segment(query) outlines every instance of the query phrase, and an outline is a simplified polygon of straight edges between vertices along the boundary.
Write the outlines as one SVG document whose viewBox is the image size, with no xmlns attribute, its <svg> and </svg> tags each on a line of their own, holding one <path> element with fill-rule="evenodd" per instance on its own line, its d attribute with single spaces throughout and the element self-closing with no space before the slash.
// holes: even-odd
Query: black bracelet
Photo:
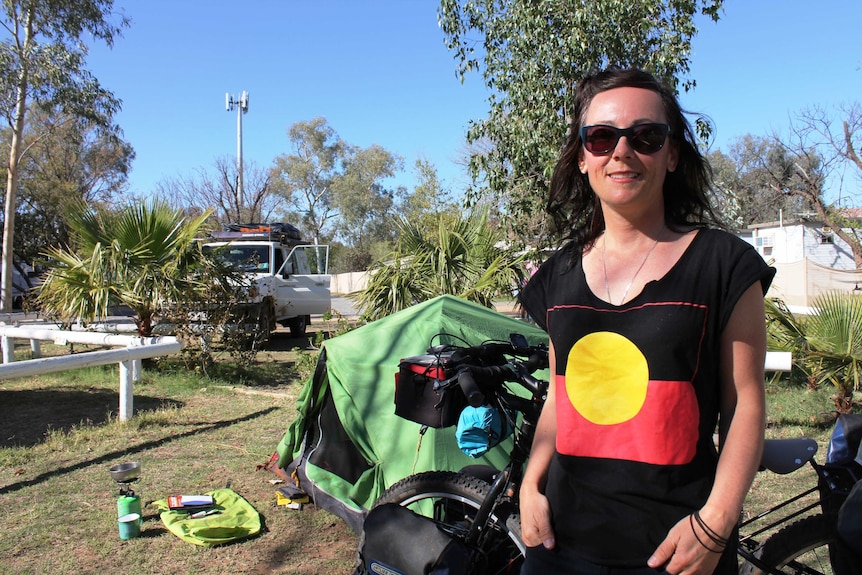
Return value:
<svg viewBox="0 0 862 575">
<path fill-rule="evenodd" d="M 712 541 L 721 547 L 726 547 L 728 543 L 728 539 L 722 537 L 715 531 L 708 526 L 699 514 L 699 511 L 695 511 L 693 515 L 698 524 Z"/>
<path fill-rule="evenodd" d="M 724 552 L 724 548 L 714 549 L 705 544 L 701 539 L 697 533 L 694 523 L 694 514 L 689 515 L 690 526 L 692 530 L 693 534 L 695 538 L 701 546 L 710 552 L 719 554 Z"/>
</svg>

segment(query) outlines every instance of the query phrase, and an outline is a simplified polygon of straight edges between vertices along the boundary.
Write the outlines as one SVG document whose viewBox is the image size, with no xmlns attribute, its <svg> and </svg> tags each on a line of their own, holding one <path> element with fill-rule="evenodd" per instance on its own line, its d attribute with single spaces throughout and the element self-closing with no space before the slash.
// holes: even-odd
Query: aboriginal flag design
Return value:
<svg viewBox="0 0 862 575">
<path fill-rule="evenodd" d="M 612 310 L 581 306 L 559 306 L 550 310 L 548 325 L 557 350 L 571 350 L 563 357 L 557 357 L 556 373 L 557 413 L 557 450 L 564 455 L 625 460 L 660 465 L 679 465 L 689 463 L 695 456 L 700 418 L 698 401 L 693 382 L 698 369 L 708 310 L 702 305 L 673 302 L 652 304 L 621 310 Z"/>
</svg>

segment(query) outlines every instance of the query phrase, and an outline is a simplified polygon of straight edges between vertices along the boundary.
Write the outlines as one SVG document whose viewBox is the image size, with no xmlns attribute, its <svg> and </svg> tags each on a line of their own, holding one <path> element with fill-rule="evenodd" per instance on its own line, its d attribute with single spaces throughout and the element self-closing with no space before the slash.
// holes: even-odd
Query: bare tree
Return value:
<svg viewBox="0 0 862 575">
<path fill-rule="evenodd" d="M 824 108 L 816 107 L 805 110 L 798 114 L 790 129 L 790 135 L 785 138 L 775 135 L 774 140 L 794 159 L 790 165 L 790 179 L 782 185 L 779 174 L 775 174 L 770 185 L 776 190 L 803 198 L 812 208 L 819 218 L 833 229 L 834 233 L 849 245 L 854 255 L 856 268 L 862 268 L 862 242 L 857 230 L 858 226 L 852 222 L 840 205 L 842 196 L 851 200 L 857 199 L 860 195 L 855 191 L 845 194 L 842 170 L 849 169 L 857 181 L 862 181 L 862 163 L 857 152 L 862 141 L 862 112 L 858 103 L 839 108 L 841 120 L 837 122 Z M 839 183 L 838 200 L 833 204 L 824 199 L 824 186 L 827 181 Z"/>
<path fill-rule="evenodd" d="M 170 199 L 172 204 L 190 210 L 213 209 L 215 222 L 219 224 L 246 222 L 265 222 L 283 216 L 286 208 L 286 203 L 282 195 L 277 192 L 280 182 L 271 168 L 262 168 L 253 162 L 245 162 L 242 193 L 238 188 L 236 165 L 227 157 L 218 157 L 212 171 L 200 167 L 193 175 L 166 180 L 157 184 L 157 193 L 161 198 Z"/>
</svg>

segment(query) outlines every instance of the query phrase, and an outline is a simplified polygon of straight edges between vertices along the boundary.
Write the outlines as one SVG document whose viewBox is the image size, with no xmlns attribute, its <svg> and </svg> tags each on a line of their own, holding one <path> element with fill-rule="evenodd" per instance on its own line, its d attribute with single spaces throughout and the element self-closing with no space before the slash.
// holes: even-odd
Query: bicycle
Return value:
<svg viewBox="0 0 862 575">
<path fill-rule="evenodd" d="M 762 469 L 785 476 L 807 465 L 812 468 L 817 478 L 816 484 L 747 519 L 740 521 L 738 554 L 743 561 L 739 575 L 785 574 L 830 575 L 851 575 L 862 573 L 862 566 L 856 553 L 840 540 L 837 531 L 837 516 L 853 485 L 862 478 L 862 468 L 855 464 L 821 464 L 816 461 L 817 443 L 809 438 L 765 440 Z M 769 533 L 765 540 L 759 541 L 758 536 Z"/>
<path fill-rule="evenodd" d="M 533 371 L 549 366 L 547 346 L 528 346 L 522 336 L 513 333 L 509 343 L 488 343 L 472 347 L 437 347 L 429 350 L 453 375 L 435 380 L 434 387 L 441 394 L 462 392 L 470 406 L 490 405 L 505 417 L 513 432 L 508 461 L 502 470 L 481 466 L 470 466 L 459 471 L 428 471 L 409 476 L 390 486 L 374 505 L 398 504 L 431 519 L 441 530 L 462 543 L 470 552 L 469 574 L 519 574 L 525 549 L 520 533 L 520 518 L 517 499 L 518 490 L 549 383 L 534 377 Z M 742 562 L 740 575 L 851 575 L 859 571 L 833 572 L 830 565 L 839 545 L 836 530 L 837 511 L 852 486 L 859 478 L 846 466 L 820 465 L 814 459 L 818 445 L 810 438 L 766 440 L 761 470 L 784 475 L 810 464 L 819 477 L 818 484 L 746 520 L 740 519 L 738 553 Z M 819 495 L 814 502 L 774 519 L 775 514 L 812 495 Z M 424 418 L 401 412 L 402 417 L 423 423 Z M 517 384 L 523 392 L 518 394 L 507 388 L 509 383 Z M 769 524 L 752 527 L 769 518 Z M 768 533 L 764 541 L 757 538 Z M 442 399 L 434 407 L 441 408 Z"/>
</svg>

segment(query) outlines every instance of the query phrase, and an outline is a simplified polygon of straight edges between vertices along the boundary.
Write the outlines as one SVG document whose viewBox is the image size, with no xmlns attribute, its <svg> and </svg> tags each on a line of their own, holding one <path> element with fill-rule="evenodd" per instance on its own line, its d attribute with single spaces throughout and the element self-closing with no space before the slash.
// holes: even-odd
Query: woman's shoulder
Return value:
<svg viewBox="0 0 862 575">
<path fill-rule="evenodd" d="M 564 273 L 577 265 L 582 256 L 581 251 L 575 244 L 575 242 L 569 242 L 556 249 L 543 263 L 541 268 L 544 268 L 545 272 L 552 271 L 559 273 Z"/>
<path fill-rule="evenodd" d="M 750 250 L 755 251 L 753 245 L 737 235 L 729 231 L 716 228 L 705 227 L 698 229 L 697 235 L 692 245 L 702 250 L 708 250 L 713 251 L 717 250 L 738 253 Z"/>
<path fill-rule="evenodd" d="M 691 247 L 692 256 L 717 273 L 739 279 L 747 288 L 751 281 L 759 279 L 763 283 L 764 293 L 775 273 L 775 269 L 769 265 L 755 248 L 753 244 L 733 233 L 725 230 L 710 228 L 702 228 Z"/>
</svg>

